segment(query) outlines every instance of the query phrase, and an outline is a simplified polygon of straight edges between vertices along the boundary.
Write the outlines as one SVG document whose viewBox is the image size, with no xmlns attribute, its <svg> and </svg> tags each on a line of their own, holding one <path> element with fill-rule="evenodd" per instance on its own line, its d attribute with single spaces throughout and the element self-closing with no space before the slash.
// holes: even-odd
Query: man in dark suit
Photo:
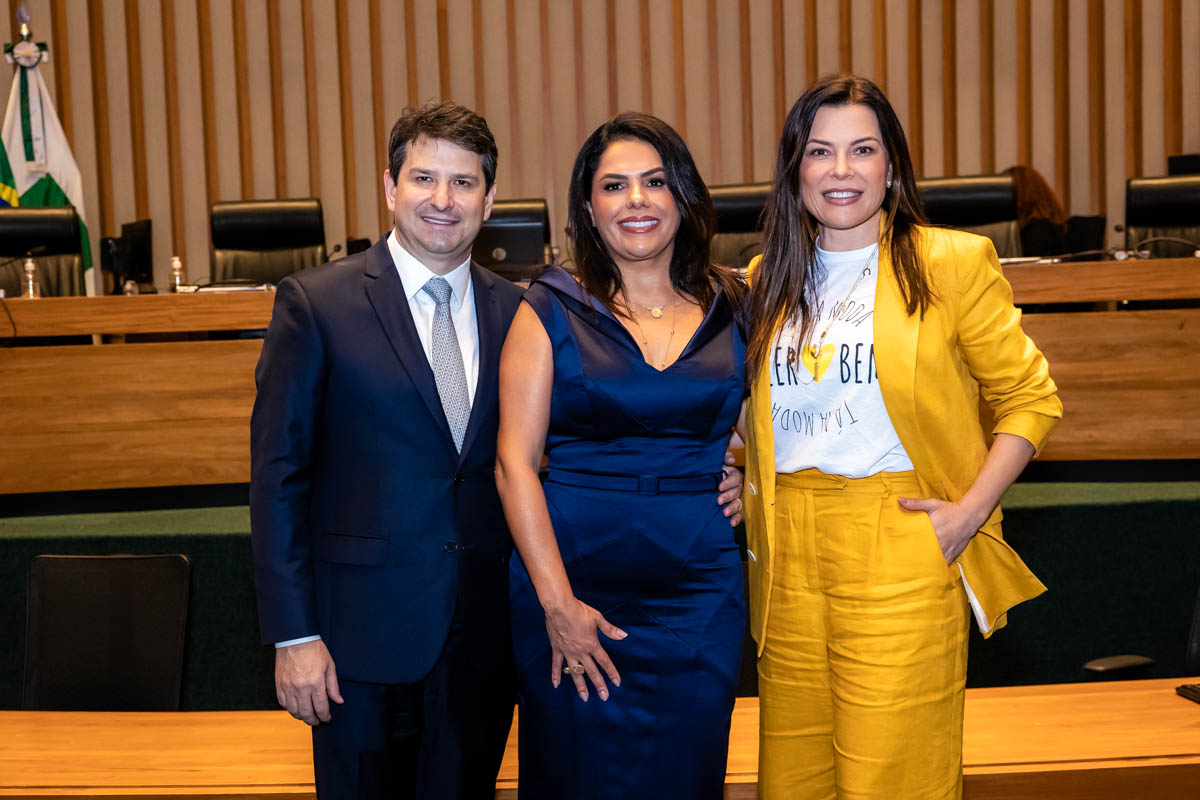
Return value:
<svg viewBox="0 0 1200 800">
<path fill-rule="evenodd" d="M 493 205 L 497 148 L 484 119 L 457 104 L 440 103 L 406 111 L 392 130 L 384 188 L 394 230 L 365 252 L 288 277 L 280 283 L 256 378 L 258 393 L 252 416 L 251 506 L 255 575 L 263 640 L 276 645 L 276 685 L 280 704 L 313 727 L 316 784 L 319 797 L 492 798 L 515 699 L 507 596 L 507 561 L 512 547 L 494 482 L 498 356 L 522 290 L 470 262 L 471 244 Z"/>
</svg>

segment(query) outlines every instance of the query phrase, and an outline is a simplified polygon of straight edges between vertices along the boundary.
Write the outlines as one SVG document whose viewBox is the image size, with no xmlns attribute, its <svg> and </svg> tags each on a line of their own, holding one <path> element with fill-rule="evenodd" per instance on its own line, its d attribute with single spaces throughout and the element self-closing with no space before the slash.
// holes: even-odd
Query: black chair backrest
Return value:
<svg viewBox="0 0 1200 800">
<path fill-rule="evenodd" d="M 186 556 L 177 555 L 38 556 L 31 562 L 28 574 L 23 708 L 31 710 L 175 710 L 179 708 L 189 585 L 190 565 Z"/>
<path fill-rule="evenodd" d="M 1178 175 L 1158 178 L 1132 178 L 1127 181 L 1126 198 L 1126 248 L 1131 249 L 1147 249 L 1153 257 L 1187 257 L 1200 247 L 1200 175 Z M 1146 241 L 1153 238 L 1179 239 L 1184 241 L 1174 242 L 1167 241 L 1151 242 Z"/>
<path fill-rule="evenodd" d="M 31 250 L 37 249 L 35 260 L 38 265 L 38 278 L 44 296 L 84 295 L 79 218 L 72 206 L 50 208 L 0 208 L 0 261 L 15 260 L 0 267 L 0 286 L 9 297 L 19 295 L 23 273 L 23 259 L 19 258 Z"/>
<path fill-rule="evenodd" d="M 1106 218 L 1104 214 L 1090 216 L 1072 216 L 1068 219 L 1065 252 L 1072 253 L 1087 253 L 1080 259 L 1093 261 L 1102 259 L 1102 252 L 1105 248 Z"/>
<path fill-rule="evenodd" d="M 472 257 L 475 262 L 511 280 L 525 280 L 538 267 L 547 263 L 547 248 L 550 243 L 550 220 L 546 201 L 542 198 L 495 201 L 490 218 L 484 222 L 473 244 Z"/>
<path fill-rule="evenodd" d="M 351 255 L 365 251 L 371 247 L 373 243 L 371 239 L 364 237 L 348 237 L 346 241 L 345 250 L 345 255 Z"/>
<path fill-rule="evenodd" d="M 1018 257 L 1022 255 L 1015 188 L 1012 176 L 1007 174 L 928 178 L 917 181 L 926 216 L 932 224 L 964 230 L 986 236 L 992 240 L 1000 257 Z"/>
<path fill-rule="evenodd" d="M 754 256 L 762 252 L 763 211 L 772 186 L 771 182 L 751 184 L 722 185 L 709 188 L 717 218 L 716 232 L 712 242 L 712 258 L 717 263 L 736 268 L 744 268 Z"/>
<path fill-rule="evenodd" d="M 51 208 L 0 208 L 0 257 L 20 256 L 34 248 L 41 248 L 39 255 L 80 254 L 81 245 L 79 218 L 72 206 Z"/>
<path fill-rule="evenodd" d="M 1167 157 L 1167 169 L 1168 175 L 1195 175 L 1200 174 L 1200 153 L 1172 155 Z"/>
<path fill-rule="evenodd" d="M 264 283 L 276 283 L 291 273 L 323 263 L 326 259 L 322 208 L 319 198 L 225 202 L 212 204 L 210 220 L 213 249 L 212 266 L 212 280 L 216 282 L 244 279 Z"/>
</svg>

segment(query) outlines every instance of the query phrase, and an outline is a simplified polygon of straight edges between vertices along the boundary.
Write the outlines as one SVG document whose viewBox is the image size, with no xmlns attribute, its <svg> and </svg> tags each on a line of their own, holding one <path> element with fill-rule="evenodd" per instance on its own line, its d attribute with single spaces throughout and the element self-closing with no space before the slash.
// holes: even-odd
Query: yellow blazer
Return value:
<svg viewBox="0 0 1200 800">
<path fill-rule="evenodd" d="M 1039 453 L 1063 412 L 1044 357 L 1020 327 L 1020 311 L 1014 307 L 1011 286 L 1002 276 L 994 247 L 988 238 L 959 231 L 919 227 L 919 253 L 937 298 L 923 316 L 907 314 L 884 234 L 881 241 L 873 323 L 876 370 L 885 407 L 926 495 L 949 501 L 960 499 L 973 483 L 986 457 L 989 442 L 980 423 L 980 395 L 990 404 L 997 421 L 992 433 L 1011 433 L 1029 440 Z M 774 566 L 776 476 L 768 364 L 753 379 L 746 424 L 746 521 L 749 547 L 757 559 L 749 567 L 751 631 L 762 654 Z M 987 620 L 985 636 L 1006 625 L 1006 610 L 1046 590 L 1003 539 L 997 507 L 957 561 Z"/>
</svg>

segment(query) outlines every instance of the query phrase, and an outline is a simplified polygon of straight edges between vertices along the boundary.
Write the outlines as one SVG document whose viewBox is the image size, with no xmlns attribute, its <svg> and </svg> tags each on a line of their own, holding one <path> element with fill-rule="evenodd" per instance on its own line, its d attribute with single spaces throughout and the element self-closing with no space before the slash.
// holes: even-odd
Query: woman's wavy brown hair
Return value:
<svg viewBox="0 0 1200 800">
<path fill-rule="evenodd" d="M 680 223 L 675 238 L 669 272 L 673 289 L 695 299 L 705 311 L 712 305 L 717 285 L 722 287 L 734 309 L 740 311 L 745 290 L 741 277 L 731 269 L 714 264 L 711 257 L 711 241 L 716 229 L 715 213 L 709 192 L 685 143 L 672 127 L 657 117 L 635 112 L 625 112 L 600 125 L 585 141 L 574 163 L 568 194 L 568 234 L 576 272 L 583 287 L 616 314 L 631 316 L 626 303 L 621 275 L 589 213 L 593 180 L 601 158 L 611 143 L 623 140 L 642 141 L 654 148 L 662 160 L 667 184 L 679 211 Z"/>
<path fill-rule="evenodd" d="M 821 280 L 815 256 L 818 222 L 804 205 L 801 193 L 801 163 L 816 114 L 822 107 L 861 104 L 873 109 L 879 124 L 884 149 L 891 167 L 892 186 L 886 190 L 883 203 L 885 225 L 880 244 L 890 247 L 890 256 L 909 315 L 925 312 L 935 298 L 931 284 L 919 261 L 915 226 L 926 224 L 904 131 L 893 108 L 881 90 L 869 80 L 855 75 L 829 75 L 812 84 L 793 105 L 786 119 L 779 145 L 773 188 L 766 205 L 763 255 L 751 280 L 747 308 L 750 331 L 747 357 L 748 379 L 754 380 L 768 357 L 778 329 L 788 320 L 799 318 L 800 331 L 796 349 L 812 335 Z"/>
</svg>

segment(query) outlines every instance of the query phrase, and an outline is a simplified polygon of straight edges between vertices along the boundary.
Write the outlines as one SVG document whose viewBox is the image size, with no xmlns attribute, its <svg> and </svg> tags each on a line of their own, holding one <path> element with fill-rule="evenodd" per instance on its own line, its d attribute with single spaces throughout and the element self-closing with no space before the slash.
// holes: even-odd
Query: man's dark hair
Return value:
<svg viewBox="0 0 1200 800">
<path fill-rule="evenodd" d="M 464 106 L 448 101 L 428 103 L 416 108 L 405 108 L 390 132 L 388 152 L 388 169 L 393 181 L 397 180 L 405 159 L 408 144 L 421 138 L 449 141 L 469 151 L 481 155 L 486 191 L 494 185 L 498 152 L 495 139 L 484 118 Z"/>
</svg>

